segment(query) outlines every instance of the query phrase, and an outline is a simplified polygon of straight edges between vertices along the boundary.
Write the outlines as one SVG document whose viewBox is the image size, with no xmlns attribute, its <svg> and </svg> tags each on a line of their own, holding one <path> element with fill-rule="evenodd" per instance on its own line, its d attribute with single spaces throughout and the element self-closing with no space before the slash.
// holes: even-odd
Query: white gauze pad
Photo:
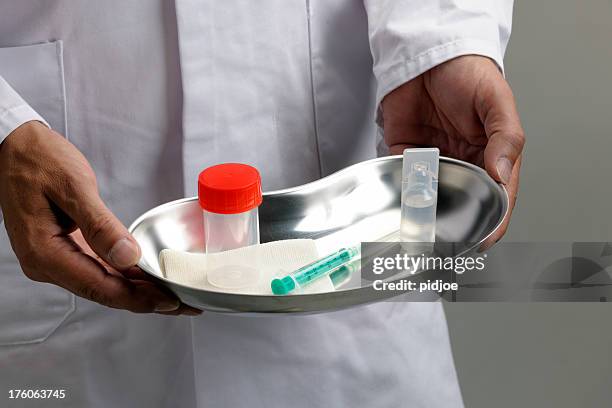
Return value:
<svg viewBox="0 0 612 408">
<path fill-rule="evenodd" d="M 310 239 L 295 239 L 278 241 L 210 254 L 194 253 L 165 249 L 160 252 L 159 259 L 161 269 L 164 277 L 174 282 L 187 286 L 212 291 L 230 293 L 262 295 L 272 295 L 270 284 L 272 279 L 292 272 L 320 258 L 314 241 Z M 334 291 L 334 287 L 329 276 L 325 276 L 304 287 L 302 293 L 320 293 Z"/>
</svg>

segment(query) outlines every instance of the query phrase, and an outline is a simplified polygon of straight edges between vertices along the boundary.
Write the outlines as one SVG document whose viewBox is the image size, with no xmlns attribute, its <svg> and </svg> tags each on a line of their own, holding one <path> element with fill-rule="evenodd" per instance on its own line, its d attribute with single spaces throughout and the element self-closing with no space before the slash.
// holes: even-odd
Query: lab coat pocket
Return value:
<svg viewBox="0 0 612 408">
<path fill-rule="evenodd" d="M 34 282 L 25 277 L 13 252 L 4 226 L 0 225 L 0 346 L 6 346 L 41 342 L 48 338 L 68 317 L 75 309 L 75 296 L 60 287 Z M 31 106 L 59 133 L 65 135 L 67 130 L 66 123 L 66 110 L 64 86 L 62 42 L 56 41 L 34 45 L 4 48 L 0 48 L 0 74 L 20 95 Z"/>
<path fill-rule="evenodd" d="M 67 135 L 67 122 L 63 62 L 63 45 L 61 41 L 50 42 L 25 46 L 0 48 L 0 74 L 23 99 L 49 123 L 52 128 L 62 135 Z"/>
</svg>

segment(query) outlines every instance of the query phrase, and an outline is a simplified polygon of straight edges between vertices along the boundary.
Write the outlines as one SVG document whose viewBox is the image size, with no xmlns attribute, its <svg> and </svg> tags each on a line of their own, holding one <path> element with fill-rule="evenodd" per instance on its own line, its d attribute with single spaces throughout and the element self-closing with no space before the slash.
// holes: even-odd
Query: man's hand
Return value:
<svg viewBox="0 0 612 408">
<path fill-rule="evenodd" d="M 94 172 L 84 156 L 67 140 L 38 122 L 28 122 L 11 133 L 0 146 L 0 203 L 11 244 L 25 274 L 32 280 L 56 284 L 80 296 L 110 307 L 144 313 L 157 312 L 168 314 L 199 314 L 197 310 L 181 305 L 174 295 L 147 279 L 144 273 L 135 266 L 140 257 L 140 248 L 121 223 L 104 204 L 99 196 Z"/>
<path fill-rule="evenodd" d="M 398 88 L 385 97 L 382 104 L 385 140 L 392 154 L 400 154 L 407 147 L 438 147 L 443 155 L 457 158 L 484 167 L 490 176 L 506 186 L 510 199 L 510 212 L 501 227 L 485 244 L 489 246 L 501 238 L 507 229 L 511 212 L 516 201 L 522 152 L 525 140 L 511 89 L 494 62 L 488 58 L 477 56 L 465 56 L 451 60 L 436 67 Z"/>
</svg>

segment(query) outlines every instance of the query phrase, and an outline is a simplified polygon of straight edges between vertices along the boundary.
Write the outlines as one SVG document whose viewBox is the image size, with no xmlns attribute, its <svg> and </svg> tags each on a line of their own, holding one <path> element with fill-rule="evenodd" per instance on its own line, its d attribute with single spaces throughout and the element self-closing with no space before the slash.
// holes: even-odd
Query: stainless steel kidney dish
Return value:
<svg viewBox="0 0 612 408">
<path fill-rule="evenodd" d="M 261 242 L 295 238 L 313 238 L 323 253 L 337 249 L 348 242 L 373 241 L 399 228 L 400 216 L 402 156 L 390 156 L 356 164 L 317 181 L 293 188 L 265 193 L 259 216 Z M 283 296 L 246 295 L 215 292 L 187 287 L 164 278 L 159 266 L 158 253 L 165 248 L 201 253 L 204 247 L 203 236 L 202 213 L 196 198 L 187 198 L 162 205 L 147 212 L 137 219 L 129 229 L 141 246 L 143 254 L 138 266 L 169 288 L 186 304 L 209 311 L 252 313 L 272 313 L 319 312 L 339 309 L 385 299 L 390 292 L 373 290 L 372 285 L 356 276 L 334 292 Z M 473 248 L 481 243 L 499 227 L 508 209 L 508 197 L 505 189 L 489 177 L 483 169 L 461 161 L 441 157 L 439 173 L 436 242 L 470 242 Z"/>
</svg>

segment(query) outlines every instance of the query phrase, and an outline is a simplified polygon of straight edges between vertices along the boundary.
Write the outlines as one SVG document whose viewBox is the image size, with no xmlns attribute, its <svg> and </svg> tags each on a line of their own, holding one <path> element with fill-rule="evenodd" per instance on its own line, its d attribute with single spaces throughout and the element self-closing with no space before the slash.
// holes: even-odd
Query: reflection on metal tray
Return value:
<svg viewBox="0 0 612 408">
<path fill-rule="evenodd" d="M 295 238 L 310 238 L 315 239 L 322 255 L 343 246 L 376 240 L 398 229 L 400 220 L 400 207 L 402 156 L 391 156 L 359 163 L 317 181 L 298 187 L 266 193 L 260 211 L 261 242 Z M 231 294 L 206 291 L 177 284 L 162 277 L 158 261 L 158 253 L 165 248 L 202 253 L 203 245 L 202 213 L 195 197 L 164 204 L 147 212 L 135 221 L 129 229 L 141 246 L 143 253 L 139 266 L 172 290 L 184 303 L 210 311 L 251 313 L 298 312 L 322 312 L 382 300 L 390 295 L 388 291 L 375 291 L 370 282 L 362 281 L 358 275 L 343 279 L 341 287 L 335 292 L 305 295 L 275 296 Z M 505 189 L 492 180 L 483 169 L 461 161 L 440 157 L 436 237 L 437 242 L 471 242 L 476 247 L 498 228 L 508 208 L 508 199 Z"/>
</svg>

